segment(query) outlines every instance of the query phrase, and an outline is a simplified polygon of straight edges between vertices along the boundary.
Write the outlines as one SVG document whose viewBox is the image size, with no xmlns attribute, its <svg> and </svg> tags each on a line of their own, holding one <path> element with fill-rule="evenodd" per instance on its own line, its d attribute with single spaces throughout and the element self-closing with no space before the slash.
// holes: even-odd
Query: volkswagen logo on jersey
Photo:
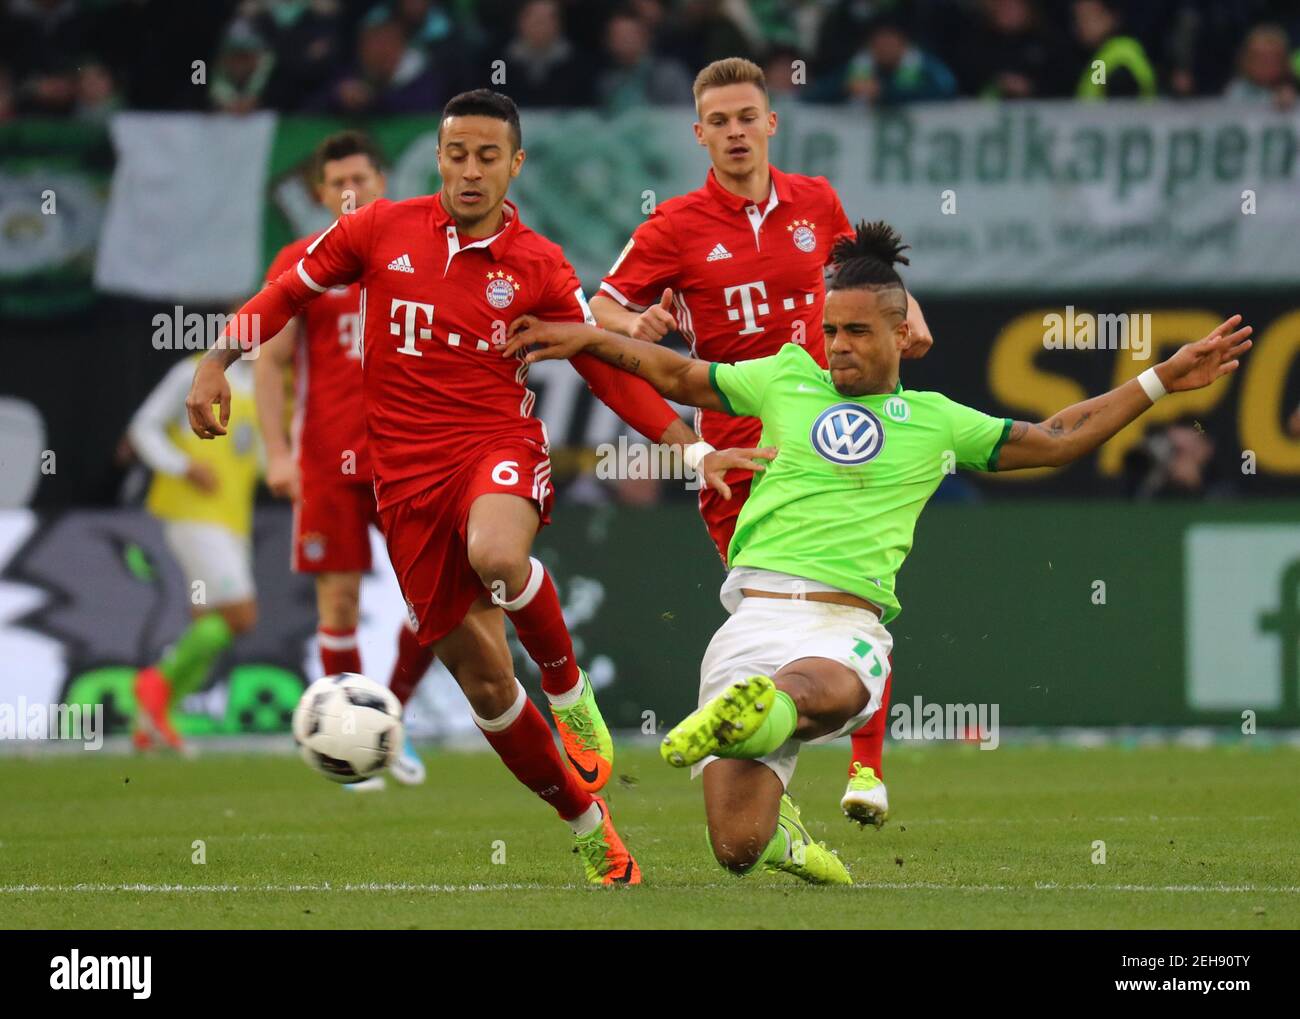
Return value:
<svg viewBox="0 0 1300 1019">
<path fill-rule="evenodd" d="M 878 418 L 869 410 L 854 403 L 841 403 L 824 410 L 814 421 L 809 438 L 814 449 L 823 459 L 838 466 L 857 466 L 867 463 L 879 454 L 884 444 L 884 431 Z"/>
<path fill-rule="evenodd" d="M 486 290 L 486 297 L 489 304 L 494 308 L 499 310 L 508 307 L 513 301 L 515 293 L 519 286 L 512 276 L 502 271 L 487 273 L 489 281 Z"/>
</svg>

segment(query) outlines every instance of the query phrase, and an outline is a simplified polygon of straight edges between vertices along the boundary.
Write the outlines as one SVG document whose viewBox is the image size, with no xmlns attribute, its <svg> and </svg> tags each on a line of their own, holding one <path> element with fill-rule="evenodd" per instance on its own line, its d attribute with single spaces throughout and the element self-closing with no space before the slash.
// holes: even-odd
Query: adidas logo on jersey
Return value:
<svg viewBox="0 0 1300 1019">
<path fill-rule="evenodd" d="M 390 270 L 408 273 L 414 273 L 414 269 L 408 254 L 404 254 L 389 263 L 387 267 Z"/>
<path fill-rule="evenodd" d="M 733 256 L 721 243 L 717 243 L 707 257 L 706 261 L 710 262 L 730 258 Z"/>
</svg>

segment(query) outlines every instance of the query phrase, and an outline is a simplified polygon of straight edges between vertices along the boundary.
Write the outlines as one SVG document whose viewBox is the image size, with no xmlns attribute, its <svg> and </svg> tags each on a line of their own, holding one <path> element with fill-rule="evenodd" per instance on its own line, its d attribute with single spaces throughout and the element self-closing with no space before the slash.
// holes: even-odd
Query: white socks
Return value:
<svg viewBox="0 0 1300 1019">
<path fill-rule="evenodd" d="M 508 613 L 523 609 L 533 600 L 541 586 L 545 577 L 545 569 L 542 563 L 534 557 L 530 557 L 530 574 L 521 592 L 513 599 L 507 599 L 500 597 L 494 592 L 491 596 L 492 601 Z"/>
<path fill-rule="evenodd" d="M 497 718 L 489 720 L 478 716 L 471 707 L 471 714 L 476 725 L 486 732 L 497 733 L 508 729 L 518 718 L 523 711 L 527 702 L 527 694 L 516 678 L 516 697 L 510 708 Z"/>
<path fill-rule="evenodd" d="M 583 813 L 572 819 L 566 821 L 576 835 L 581 836 L 589 834 L 601 824 L 604 816 L 598 801 L 594 800 Z"/>
<path fill-rule="evenodd" d="M 571 689 L 560 694 L 546 694 L 548 701 L 553 708 L 562 709 L 570 707 L 576 703 L 583 694 L 584 686 L 584 676 L 580 670 L 578 680 Z"/>
</svg>

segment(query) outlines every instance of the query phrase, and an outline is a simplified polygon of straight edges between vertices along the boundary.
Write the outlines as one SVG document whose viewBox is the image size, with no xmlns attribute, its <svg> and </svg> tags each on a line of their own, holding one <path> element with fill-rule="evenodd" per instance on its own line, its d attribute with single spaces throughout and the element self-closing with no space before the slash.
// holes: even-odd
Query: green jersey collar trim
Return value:
<svg viewBox="0 0 1300 1019">
<path fill-rule="evenodd" d="M 1013 420 L 1006 417 L 1001 434 L 994 446 L 988 461 L 988 471 L 992 472 L 996 472 L 998 468 L 997 463 L 1001 448 L 1008 437 L 1013 425 Z"/>
<path fill-rule="evenodd" d="M 716 378 L 717 370 L 719 366 L 718 362 L 710 363 L 708 372 L 710 384 L 719 397 L 723 405 L 724 411 L 729 414 L 735 416 L 736 414 L 727 395 L 720 386 Z"/>
</svg>

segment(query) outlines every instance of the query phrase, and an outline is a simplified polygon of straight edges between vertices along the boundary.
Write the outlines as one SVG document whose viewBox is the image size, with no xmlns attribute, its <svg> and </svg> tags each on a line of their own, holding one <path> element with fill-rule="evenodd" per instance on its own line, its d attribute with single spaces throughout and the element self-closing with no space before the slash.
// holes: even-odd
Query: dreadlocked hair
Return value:
<svg viewBox="0 0 1300 1019">
<path fill-rule="evenodd" d="M 864 221 L 858 224 L 853 237 L 845 237 L 836 242 L 832 250 L 834 270 L 828 289 L 853 289 L 858 288 L 883 289 L 893 286 L 905 289 L 902 279 L 894 268 L 895 264 L 910 265 L 910 259 L 901 253 L 909 248 L 895 229 L 883 221 L 868 223 Z"/>
</svg>

